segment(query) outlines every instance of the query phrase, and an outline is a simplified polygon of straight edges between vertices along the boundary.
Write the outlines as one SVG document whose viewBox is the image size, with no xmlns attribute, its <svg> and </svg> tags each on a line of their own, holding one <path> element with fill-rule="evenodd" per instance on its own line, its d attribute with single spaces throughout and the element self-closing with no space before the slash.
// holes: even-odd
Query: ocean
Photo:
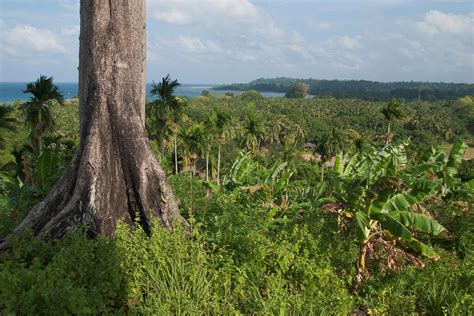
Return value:
<svg viewBox="0 0 474 316">
<path fill-rule="evenodd" d="M 18 83 L 0 82 L 0 103 L 8 103 L 16 101 L 16 100 L 23 101 L 29 98 L 30 94 L 23 93 L 23 91 L 26 87 L 26 83 Z M 232 92 L 236 95 L 242 93 L 242 91 L 216 90 L 211 89 L 212 87 L 218 85 L 208 84 L 183 84 L 177 88 L 175 94 L 177 96 L 183 96 L 191 98 L 193 97 L 200 96 L 203 90 L 208 90 L 212 93 L 219 94 L 224 94 L 227 92 Z M 66 83 L 60 82 L 55 84 L 63 94 L 66 99 L 77 96 L 78 90 L 78 83 Z M 283 93 L 266 92 L 262 92 L 262 95 L 269 97 L 280 97 L 284 95 Z M 150 94 L 151 84 L 147 84 L 147 99 L 153 99 Z"/>
</svg>

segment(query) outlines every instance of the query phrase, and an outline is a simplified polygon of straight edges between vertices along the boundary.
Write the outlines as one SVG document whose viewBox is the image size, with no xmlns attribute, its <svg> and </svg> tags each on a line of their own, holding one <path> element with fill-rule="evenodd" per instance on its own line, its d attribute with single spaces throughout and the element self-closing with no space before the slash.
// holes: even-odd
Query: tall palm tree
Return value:
<svg viewBox="0 0 474 316">
<path fill-rule="evenodd" d="M 171 80 L 169 73 L 166 77 L 162 78 L 161 82 L 157 83 L 153 82 L 150 94 L 157 97 L 154 101 L 149 104 L 149 110 L 154 118 L 160 136 L 159 138 L 161 155 L 164 155 L 166 125 L 168 122 L 170 116 L 176 112 L 180 111 L 181 103 L 179 99 L 174 96 L 175 89 L 180 85 L 177 79 Z"/>
<path fill-rule="evenodd" d="M 205 165 L 206 173 L 205 177 L 206 181 L 209 181 L 209 160 L 213 145 L 213 137 L 215 133 L 215 122 L 212 117 L 208 117 L 204 122 L 203 124 L 204 128 L 204 132 L 202 148 L 205 155 Z"/>
<path fill-rule="evenodd" d="M 400 108 L 400 103 L 394 98 L 393 97 L 381 111 L 385 118 L 388 122 L 388 127 L 386 137 L 385 145 L 388 145 L 391 141 L 393 134 L 392 136 L 391 129 L 391 122 L 394 121 L 401 119 L 405 116 L 404 115 Z"/>
<path fill-rule="evenodd" d="M 30 130 L 30 135 L 34 151 L 39 152 L 42 148 L 42 138 L 45 133 L 52 130 L 54 126 L 54 121 L 51 110 L 51 107 L 56 104 L 64 104 L 64 99 L 63 94 L 59 91 L 58 87 L 53 84 L 53 78 L 42 75 L 35 81 L 27 84 L 24 93 L 31 93 L 32 95 L 28 101 L 20 105 L 19 109 L 23 112 L 25 123 Z"/>
<path fill-rule="evenodd" d="M 186 106 L 186 102 L 180 99 L 181 98 L 176 98 L 177 102 L 174 106 L 172 110 L 171 121 L 171 129 L 173 136 L 173 146 L 174 158 L 175 174 L 178 174 L 178 163 L 177 148 L 178 144 L 177 139 L 180 127 L 180 124 L 183 119 L 184 114 L 183 111 L 184 107 Z"/>
<path fill-rule="evenodd" d="M 217 184 L 220 184 L 220 177 L 221 155 L 221 146 L 225 143 L 225 139 L 232 136 L 232 130 L 230 127 L 231 121 L 231 117 L 229 113 L 222 109 L 214 108 L 214 125 L 217 137 L 218 142 L 217 165 L 217 171 L 216 180 Z"/>
</svg>

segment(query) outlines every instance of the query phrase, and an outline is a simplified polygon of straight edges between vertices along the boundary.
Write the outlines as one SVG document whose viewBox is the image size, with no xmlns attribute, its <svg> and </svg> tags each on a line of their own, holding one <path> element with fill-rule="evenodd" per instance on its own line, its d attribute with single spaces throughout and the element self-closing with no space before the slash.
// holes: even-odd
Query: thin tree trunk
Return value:
<svg viewBox="0 0 474 316">
<path fill-rule="evenodd" d="M 209 152 L 206 152 L 206 180 L 208 183 L 209 179 Z"/>
<path fill-rule="evenodd" d="M 174 137 L 174 156 L 175 170 L 175 174 L 178 174 L 178 168 L 177 151 L 177 136 L 175 132 Z"/>
<path fill-rule="evenodd" d="M 220 172 L 221 156 L 221 143 L 219 140 L 218 144 L 218 148 L 217 165 L 217 181 L 216 181 L 219 186 L 220 184 Z"/>
<path fill-rule="evenodd" d="M 161 157 L 164 157 L 165 145 L 165 123 L 162 123 L 160 127 L 160 149 Z"/>
<path fill-rule="evenodd" d="M 391 124 L 389 120 L 388 125 L 387 133 L 386 137 L 385 146 L 387 146 L 390 142 L 391 135 L 390 137 L 391 131 Z"/>
<path fill-rule="evenodd" d="M 82 0 L 80 6 L 81 23 L 79 73 L 80 123 L 80 145 L 64 174 L 45 199 L 33 208 L 21 224 L 14 229 L 15 234 L 30 228 L 37 236 L 58 238 L 79 225 L 87 225 L 91 233 L 112 235 L 120 219 L 131 224 L 138 218 L 145 231 L 150 232 L 150 214 L 157 216 L 165 227 L 171 228 L 174 220 L 179 218 L 178 205 L 165 176 L 150 148 L 144 125 L 146 46 L 145 21 L 145 1 L 139 0 L 117 1 L 92 1 Z M 7 246 L 7 240 L 0 248 Z"/>
</svg>

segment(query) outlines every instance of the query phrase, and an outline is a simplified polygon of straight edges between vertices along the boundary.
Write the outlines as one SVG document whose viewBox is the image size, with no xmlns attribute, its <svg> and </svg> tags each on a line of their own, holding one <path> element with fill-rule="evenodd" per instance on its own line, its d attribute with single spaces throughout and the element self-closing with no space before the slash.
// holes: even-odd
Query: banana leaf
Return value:
<svg viewBox="0 0 474 316">
<path fill-rule="evenodd" d="M 424 215 L 408 211 L 399 211 L 395 212 L 391 212 L 389 215 L 401 223 L 405 226 L 411 227 L 417 230 L 425 233 L 429 233 L 437 235 L 446 230 L 446 228 L 441 225 L 435 220 Z"/>
<path fill-rule="evenodd" d="M 346 166 L 343 173 L 344 176 L 349 176 L 353 174 L 359 161 L 359 154 L 355 154 L 349 161 Z"/>
<path fill-rule="evenodd" d="M 339 153 L 336 157 L 334 165 L 334 172 L 338 175 L 342 175 L 344 171 L 343 165 L 343 161 L 341 153 L 340 155 Z"/>
<path fill-rule="evenodd" d="M 413 238 L 412 234 L 408 228 L 395 218 L 391 216 L 391 214 L 380 212 L 375 212 L 371 214 L 371 218 L 379 221 L 383 229 L 388 230 L 391 234 L 395 236 L 403 239 L 410 242 Z"/>
<path fill-rule="evenodd" d="M 432 248 L 418 240 L 413 238 L 409 243 L 409 246 L 414 249 L 418 250 L 422 255 L 430 259 L 435 260 L 439 259 L 440 257 Z"/>
<path fill-rule="evenodd" d="M 362 212 L 355 212 L 354 218 L 354 222 L 356 231 L 356 235 L 358 239 L 360 242 L 364 242 L 368 239 L 370 232 L 370 219 L 366 213 Z"/>
<path fill-rule="evenodd" d="M 458 139 L 457 139 L 454 144 L 450 152 L 447 163 L 446 164 L 446 171 L 448 174 L 452 176 L 456 174 L 463 158 L 465 152 L 468 147 L 462 140 Z"/>
<path fill-rule="evenodd" d="M 410 193 L 400 193 L 395 195 L 387 200 L 386 204 L 382 207 L 381 212 L 386 213 L 398 211 L 405 211 L 411 206 L 422 201 L 429 196 L 435 193 L 439 189 L 439 184 L 435 183 L 425 180 L 418 180 L 413 185 L 416 189 Z"/>
<path fill-rule="evenodd" d="M 265 183 L 269 185 L 273 185 L 275 183 L 277 178 L 279 174 L 283 172 L 285 167 L 287 166 L 287 162 L 284 162 L 280 164 L 275 164 L 274 166 L 270 171 L 265 181 Z"/>
</svg>

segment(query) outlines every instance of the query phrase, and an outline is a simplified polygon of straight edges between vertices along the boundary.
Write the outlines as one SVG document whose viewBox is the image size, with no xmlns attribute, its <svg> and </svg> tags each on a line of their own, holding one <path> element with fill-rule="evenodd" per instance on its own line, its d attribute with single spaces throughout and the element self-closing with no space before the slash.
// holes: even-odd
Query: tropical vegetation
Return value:
<svg viewBox="0 0 474 316">
<path fill-rule="evenodd" d="M 473 196 L 474 188 L 472 151 L 474 118 L 472 97 L 437 101 L 388 99 L 384 101 L 370 101 L 352 98 L 264 98 L 256 91 L 248 91 L 238 96 L 205 94 L 191 99 L 175 97 L 175 89 L 179 83 L 168 76 L 152 86 L 153 99 L 147 102 L 146 126 L 152 149 L 159 159 L 180 202 L 180 209 L 190 226 L 166 230 L 155 222 L 151 237 L 140 228 L 122 224 L 113 237 L 89 238 L 87 226 L 72 232 L 61 240 L 39 240 L 29 234 L 14 237 L 11 251 L 0 254 L 0 314 L 120 313 L 125 314 L 426 314 L 470 315 L 474 309 Z M 0 106 L 0 239 L 10 233 L 36 203 L 42 200 L 65 169 L 79 143 L 78 99 L 63 100 L 49 77 L 42 77 L 27 88 L 34 96 L 24 104 Z"/>
</svg>

